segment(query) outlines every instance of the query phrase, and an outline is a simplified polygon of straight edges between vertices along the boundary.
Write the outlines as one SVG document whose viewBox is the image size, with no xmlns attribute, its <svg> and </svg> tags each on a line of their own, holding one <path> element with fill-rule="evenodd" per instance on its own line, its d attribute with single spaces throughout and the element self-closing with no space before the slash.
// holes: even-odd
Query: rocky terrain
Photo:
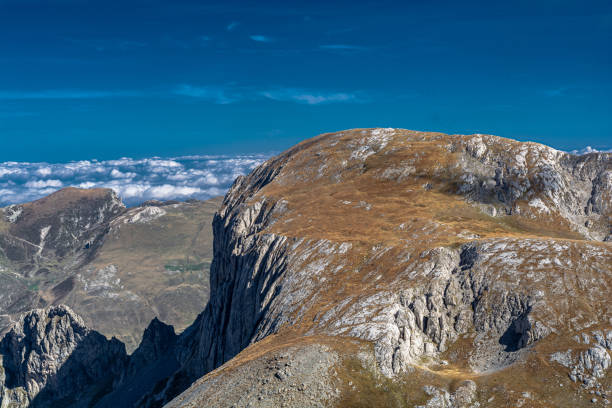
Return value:
<svg viewBox="0 0 612 408">
<path fill-rule="evenodd" d="M 138 345 L 144 329 L 155 316 L 181 330 L 189 325 L 206 304 L 208 297 L 208 271 L 212 258 L 212 232 L 209 224 L 221 200 L 178 202 L 148 202 L 138 207 L 127 209 L 112 190 L 66 188 L 35 202 L 10 206 L 0 211 L 0 278 L 4 287 L 0 297 L 0 334 L 5 333 L 22 312 L 49 305 L 67 304 L 81 316 L 87 326 L 109 336 L 115 336 L 122 340 L 130 351 Z"/>
<path fill-rule="evenodd" d="M 611 374 L 612 318 L 609 293 L 612 280 L 612 154 L 596 153 L 576 156 L 534 143 L 523 143 L 488 135 L 450 135 L 394 129 L 358 129 L 319 136 L 301 143 L 236 180 L 213 221 L 214 256 L 210 272 L 210 301 L 192 325 L 179 335 L 158 320 L 150 324 L 139 348 L 129 356 L 108 388 L 97 392 L 89 406 L 194 407 L 198 406 L 479 407 L 559 407 L 608 406 L 612 387 Z M 41 365 L 16 364 L 14 358 L 3 364 L 7 378 L 32 378 L 36 387 L 5 379 L 3 403 L 23 406 L 24 395 L 36 403 L 36 396 L 27 390 L 52 388 L 49 378 L 61 380 L 57 366 L 41 358 L 51 375 L 41 376 Z M 28 319 L 22 319 L 5 339 L 18 336 Z M 64 337 L 48 334 L 56 342 Z M 105 354 L 99 346 L 91 352 Z"/>
<path fill-rule="evenodd" d="M 124 344 L 114 338 L 109 341 L 102 335 L 87 328 L 82 320 L 64 305 L 43 310 L 38 309 L 25 314 L 20 324 L 15 325 L 0 342 L 0 396 L 2 407 L 27 406 L 30 401 L 32 406 L 65 406 L 79 401 L 85 406 L 113 383 L 113 376 L 120 374 L 126 364 L 127 358 Z"/>
</svg>

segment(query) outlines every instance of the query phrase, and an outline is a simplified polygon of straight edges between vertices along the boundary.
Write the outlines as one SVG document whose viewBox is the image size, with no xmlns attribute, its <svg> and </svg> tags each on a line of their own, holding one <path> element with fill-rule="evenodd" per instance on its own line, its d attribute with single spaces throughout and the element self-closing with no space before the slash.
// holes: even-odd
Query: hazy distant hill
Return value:
<svg viewBox="0 0 612 408">
<path fill-rule="evenodd" d="M 117 336 L 131 350 L 139 344 L 144 329 L 155 316 L 181 330 L 191 323 L 207 302 L 209 292 L 208 271 L 212 256 L 212 217 L 222 200 L 178 202 L 148 202 L 138 207 L 127 209 L 111 190 L 66 188 L 37 201 L 6 207 L 0 220 L 0 277 L 3 289 L 0 293 L 0 332 L 5 332 L 17 314 L 33 308 L 62 303 L 70 306 L 81 315 L 88 326 L 108 336 Z"/>
</svg>

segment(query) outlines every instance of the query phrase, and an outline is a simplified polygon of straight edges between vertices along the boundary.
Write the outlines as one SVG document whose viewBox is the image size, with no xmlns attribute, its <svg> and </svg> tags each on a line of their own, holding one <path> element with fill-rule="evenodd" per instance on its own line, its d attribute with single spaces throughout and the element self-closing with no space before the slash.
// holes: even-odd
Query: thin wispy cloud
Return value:
<svg viewBox="0 0 612 408">
<path fill-rule="evenodd" d="M 262 89 L 252 87 L 229 85 L 225 87 L 213 86 L 198 86 L 183 84 L 175 89 L 175 95 L 186 96 L 212 102 L 218 104 L 227 104 L 245 101 L 268 100 L 283 102 L 290 102 L 302 104 L 313 105 L 339 103 L 359 103 L 368 101 L 363 92 L 336 92 L 295 88 L 278 87 Z"/>
<path fill-rule="evenodd" d="M 156 91 L 147 90 L 133 91 L 68 90 L 14 91 L 0 91 L 0 100 L 14 101 L 25 100 L 73 100 L 148 97 L 162 98 L 170 96 L 177 96 L 198 99 L 221 105 L 247 101 L 270 100 L 289 102 L 312 105 L 336 103 L 347 103 L 366 102 L 368 98 L 361 92 L 347 92 L 316 90 L 290 87 L 257 87 L 231 84 L 225 85 L 205 85 L 181 84 L 168 90 Z M 36 115 L 37 114 L 20 110 L 13 112 L 5 110 L 0 112 L 0 117 L 19 117 Z"/>
<path fill-rule="evenodd" d="M 208 86 L 195 86 L 187 84 L 183 84 L 174 89 L 174 94 L 178 95 L 210 101 L 217 104 L 228 104 L 240 101 L 245 99 L 245 95 L 237 89 L 230 87 Z"/>
<path fill-rule="evenodd" d="M 251 34 L 250 39 L 257 42 L 262 42 L 266 43 L 273 42 L 274 40 L 274 39 L 268 36 L 260 35 L 252 35 Z"/>
<path fill-rule="evenodd" d="M 141 93 L 134 91 L 112 91 L 90 90 L 84 90 L 56 89 L 54 90 L 26 91 L 0 91 L 0 100 L 18 100 L 41 99 L 95 99 L 121 97 L 128 97 L 139 96 Z"/>
<path fill-rule="evenodd" d="M 337 103 L 352 103 L 361 102 L 365 101 L 354 93 L 332 92 L 324 92 L 293 88 L 283 88 L 281 89 L 277 89 L 264 91 L 260 94 L 268 99 L 279 101 L 286 101 L 304 104 L 313 105 Z"/>
<path fill-rule="evenodd" d="M 549 97 L 557 97 L 562 96 L 567 94 L 570 89 L 569 87 L 559 87 L 557 88 L 549 89 L 542 91 L 542 94 Z"/>
<path fill-rule="evenodd" d="M 232 32 L 230 31 L 234 31 L 240 24 L 240 23 L 236 21 L 233 21 L 227 25 L 226 30 Z"/>
</svg>

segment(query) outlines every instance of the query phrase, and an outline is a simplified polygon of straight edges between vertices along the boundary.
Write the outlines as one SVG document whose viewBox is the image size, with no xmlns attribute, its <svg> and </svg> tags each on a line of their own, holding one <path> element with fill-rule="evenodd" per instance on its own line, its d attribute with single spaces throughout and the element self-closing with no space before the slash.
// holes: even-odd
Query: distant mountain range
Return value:
<svg viewBox="0 0 612 408">
<path fill-rule="evenodd" d="M 211 220 L 200 203 L 151 203 L 127 211 L 112 192 L 64 190 L 38 202 L 5 208 L 1 246 L 12 277 L 58 276 L 74 267 L 82 289 L 62 299 L 64 281 L 38 288 L 39 301 L 54 305 L 27 311 L 36 302 L 21 301 L 23 313 L 12 316 L 0 345 L 0 406 L 127 407 L 514 407 L 584 407 L 608 405 L 612 387 L 612 299 L 612 153 L 569 154 L 535 143 L 524 143 L 489 135 L 452 135 L 396 129 L 355 129 L 318 136 L 303 142 L 237 178 L 212 219 L 213 240 L 209 300 L 190 326 L 179 334 L 157 317 L 148 325 L 137 348 L 130 355 L 117 339 L 108 340 L 79 317 L 89 300 L 63 307 L 64 299 L 130 299 L 128 291 L 148 300 L 147 288 L 167 286 L 175 295 L 164 305 L 177 312 L 187 304 L 178 288 L 201 283 L 205 243 L 198 234 L 184 233 L 175 225 L 195 226 Z M 174 259 L 161 269 L 145 268 L 150 256 L 155 260 Z M 138 280 L 129 273 L 136 264 L 151 272 Z M 114 317 L 131 310 L 119 302 Z M 166 258 L 167 247 L 182 255 Z"/>
<path fill-rule="evenodd" d="M 33 202 L 5 207 L 0 222 L 0 278 L 4 287 L 0 294 L 0 333 L 4 333 L 20 313 L 36 308 L 63 303 L 70 306 L 83 317 L 86 324 L 107 336 L 115 336 L 125 343 L 130 351 L 139 344 L 143 331 L 153 317 L 157 316 L 181 330 L 189 325 L 205 305 L 209 295 L 208 272 L 212 257 L 212 216 L 221 203 L 219 198 L 207 201 L 171 202 L 150 201 L 128 210 L 112 190 L 66 188 Z"/>
</svg>

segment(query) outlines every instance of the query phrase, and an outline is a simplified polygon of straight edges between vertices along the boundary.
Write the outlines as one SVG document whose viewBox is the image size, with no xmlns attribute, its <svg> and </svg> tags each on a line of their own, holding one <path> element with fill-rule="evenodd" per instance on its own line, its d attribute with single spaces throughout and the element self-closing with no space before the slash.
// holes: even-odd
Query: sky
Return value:
<svg viewBox="0 0 612 408">
<path fill-rule="evenodd" d="M 608 1 L 451 2 L 437 1 L 294 1 L 160 1 L 0 0 L 0 161 L 59 161 L 201 154 L 223 154 L 280 151 L 315 134 L 349 128 L 382 126 L 456 133 L 487 133 L 545 143 L 563 149 L 612 147 L 612 4 Z"/>
<path fill-rule="evenodd" d="M 502 2 L 478 1 L 272 1 L 104 0 L 0 0 L 0 162 L 67 163 L 82 161 L 220 155 L 235 158 L 253 154 L 270 155 L 320 133 L 360 127 L 391 127 L 451 133 L 485 133 L 544 143 L 563 150 L 612 148 L 612 4 L 608 1 L 524 1 Z"/>
</svg>

